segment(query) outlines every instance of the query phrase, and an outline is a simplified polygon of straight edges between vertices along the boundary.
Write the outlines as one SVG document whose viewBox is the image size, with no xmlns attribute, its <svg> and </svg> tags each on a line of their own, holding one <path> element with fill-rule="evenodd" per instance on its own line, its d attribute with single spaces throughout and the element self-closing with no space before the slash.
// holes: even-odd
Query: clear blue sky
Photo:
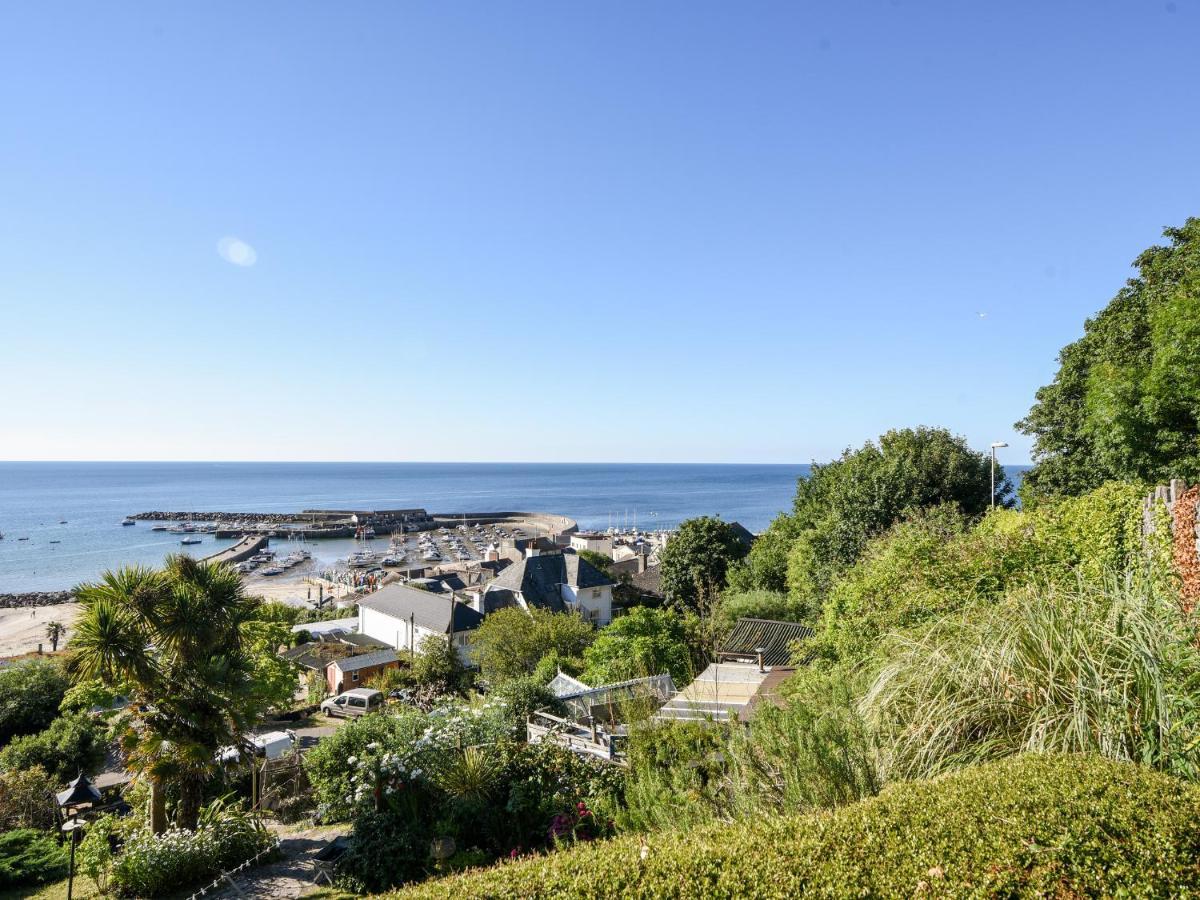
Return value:
<svg viewBox="0 0 1200 900">
<path fill-rule="evenodd" d="M 1200 2 L 635 2 L 622 3 L 12 3 L 0 17 L 0 457 L 12 459 L 297 459 L 809 462 L 898 426 L 941 423 L 980 445 L 1008 439 L 1008 462 L 1027 461 L 1030 445 L 1011 428 L 1055 370 L 1054 355 L 1119 288 L 1133 258 L 1168 226 L 1200 212 Z"/>
</svg>

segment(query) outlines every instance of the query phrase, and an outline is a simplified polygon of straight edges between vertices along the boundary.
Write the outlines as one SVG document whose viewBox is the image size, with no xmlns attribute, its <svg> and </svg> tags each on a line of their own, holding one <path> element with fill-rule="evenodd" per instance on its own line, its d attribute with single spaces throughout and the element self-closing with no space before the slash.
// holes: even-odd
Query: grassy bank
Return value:
<svg viewBox="0 0 1200 900">
<path fill-rule="evenodd" d="M 1200 833 L 1192 826 L 1200 810 L 1200 789 L 1142 767 L 1090 757 L 1025 755 L 931 780 L 893 785 L 878 796 L 832 812 L 705 827 L 689 833 L 622 838 L 449 877 L 400 892 L 401 898 L 524 897 L 676 897 L 913 896 L 970 896 L 1085 895 L 1176 896 L 1200 891 Z"/>
</svg>

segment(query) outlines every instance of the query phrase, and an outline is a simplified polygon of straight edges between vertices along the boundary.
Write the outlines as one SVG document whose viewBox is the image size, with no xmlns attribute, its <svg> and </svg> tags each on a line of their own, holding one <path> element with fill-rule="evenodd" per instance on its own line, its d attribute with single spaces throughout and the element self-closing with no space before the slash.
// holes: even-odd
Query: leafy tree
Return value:
<svg viewBox="0 0 1200 900">
<path fill-rule="evenodd" d="M 523 731 L 530 715 L 537 710 L 547 710 L 553 714 L 561 713 L 561 705 L 545 685 L 530 677 L 524 677 L 507 680 L 487 695 L 488 701 L 503 703 L 506 720 Z"/>
<path fill-rule="evenodd" d="M 279 648 L 289 646 L 292 637 L 289 626 L 278 621 L 262 620 L 257 617 L 244 623 L 241 629 L 245 648 L 249 656 L 252 669 L 251 677 L 257 702 L 263 709 L 283 710 L 290 706 L 299 687 L 294 666 L 278 655 Z"/>
<path fill-rule="evenodd" d="M 640 607 L 617 619 L 600 631 L 595 640 L 583 653 L 586 666 L 582 679 L 595 686 L 636 678 L 666 673 L 670 673 L 678 686 L 690 681 L 692 669 L 686 633 L 678 615 L 668 610 Z"/>
<path fill-rule="evenodd" d="M 1169 245 L 1152 247 L 1136 258 L 1137 276 L 1129 280 L 1108 305 L 1085 324 L 1083 337 L 1063 348 L 1054 380 L 1037 391 L 1035 405 L 1016 428 L 1034 437 L 1034 468 L 1024 476 L 1023 492 L 1030 501 L 1040 496 L 1079 495 L 1111 479 L 1160 482 L 1173 477 L 1200 479 L 1200 218 L 1189 218 L 1183 227 L 1164 230 Z"/>
<path fill-rule="evenodd" d="M 722 596 L 715 613 L 720 631 L 729 632 L 739 619 L 745 617 L 812 624 L 819 615 L 819 610 L 813 610 L 795 597 L 786 593 L 764 590 L 750 590 L 738 592 L 727 592 Z"/>
<path fill-rule="evenodd" d="M 780 544 L 790 534 L 791 540 L 786 556 L 785 578 L 788 589 L 815 610 L 835 577 L 857 559 L 869 541 L 914 511 L 950 502 L 963 514 L 975 518 L 988 510 L 992 502 L 990 455 L 972 450 L 963 439 L 944 429 L 920 427 L 886 432 L 877 443 L 869 442 L 857 450 L 846 450 L 840 459 L 828 464 L 813 464 L 810 478 L 800 479 L 789 522 L 777 522 L 772 528 L 780 533 L 754 560 L 759 587 L 779 589 Z M 995 500 L 999 506 L 1011 505 L 1012 487 L 1002 469 L 998 469 Z"/>
<path fill-rule="evenodd" d="M 724 588 L 729 567 L 746 556 L 747 548 L 730 525 L 715 517 L 703 516 L 684 521 L 670 538 L 661 555 L 663 589 L 669 602 L 677 607 L 697 609 L 705 595 L 716 595 Z"/>
<path fill-rule="evenodd" d="M 612 577 L 612 567 L 613 561 L 610 556 L 591 550 L 584 550 L 578 551 L 578 555 L 607 576 Z"/>
<path fill-rule="evenodd" d="M 16 736 L 37 732 L 48 726 L 58 714 L 59 706 L 69 686 L 69 681 L 58 662 L 45 660 L 30 660 L 0 670 L 0 747 Z"/>
<path fill-rule="evenodd" d="M 461 693 L 465 692 L 469 686 L 471 678 L 470 673 L 461 658 L 457 648 L 452 646 L 447 639 L 439 635 L 429 635 L 421 641 L 416 655 L 412 662 L 410 673 L 412 682 L 419 686 L 432 688 L 440 694 Z"/>
<path fill-rule="evenodd" d="M 495 683 L 533 673 L 542 657 L 552 652 L 567 658 L 579 656 L 596 635 L 593 627 L 577 615 L 566 613 L 554 613 L 535 608 L 528 611 L 514 606 L 494 612 L 487 617 L 472 636 L 473 652 L 484 677 Z"/>
<path fill-rule="evenodd" d="M 81 771 L 94 773 L 104 761 L 106 750 L 103 732 L 87 713 L 74 713 L 57 718 L 44 730 L 36 734 L 23 736 L 15 739 L 0 751 L 0 772 L 19 772 L 39 766 L 58 782 L 63 782 L 75 777 Z"/>
<path fill-rule="evenodd" d="M 132 567 L 105 573 L 98 582 L 83 584 L 75 592 L 82 605 L 68 667 L 77 679 L 98 678 L 110 686 L 129 686 L 132 702 L 119 721 L 121 741 L 131 767 L 147 776 L 150 789 L 150 822 L 153 833 L 166 830 L 164 785 L 170 780 L 179 786 L 178 825 L 191 829 L 197 825 L 203 782 L 213 773 L 217 748 L 239 743 L 264 705 L 263 696 L 254 679 L 256 662 L 243 628 L 254 616 L 257 602 L 244 594 L 240 577 L 228 567 L 208 564 L 180 555 L 168 557 L 164 571 Z"/>
</svg>

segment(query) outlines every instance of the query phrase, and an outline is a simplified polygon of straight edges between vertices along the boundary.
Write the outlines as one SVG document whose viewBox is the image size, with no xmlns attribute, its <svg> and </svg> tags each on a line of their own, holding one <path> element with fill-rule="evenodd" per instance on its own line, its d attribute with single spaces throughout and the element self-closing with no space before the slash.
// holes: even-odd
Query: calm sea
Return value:
<svg viewBox="0 0 1200 900">
<path fill-rule="evenodd" d="M 122 517 L 149 510 L 259 512 L 291 512 L 306 508 L 388 508 L 421 507 L 436 513 L 515 510 L 560 513 L 576 519 L 583 528 L 670 527 L 691 516 L 714 514 L 760 532 L 776 514 L 790 507 L 797 479 L 808 474 L 809 465 L 312 463 L 0 463 L 0 593 L 64 589 L 125 563 L 159 564 L 166 553 L 180 551 L 179 537 L 149 530 L 148 522 L 122 528 Z M 314 542 L 314 557 L 330 561 L 345 554 L 347 542 Z M 205 536 L 194 552 L 204 556 L 234 542 Z"/>
<path fill-rule="evenodd" d="M 180 551 L 178 536 L 150 531 L 148 522 L 122 528 L 122 517 L 147 510 L 289 512 L 307 508 L 378 508 L 423 507 L 432 512 L 543 511 L 568 515 L 585 527 L 637 525 L 644 528 L 668 527 L 694 515 L 716 514 L 756 531 L 765 528 L 778 512 L 790 507 L 797 478 L 807 473 L 808 465 L 298 463 L 0 463 L 0 592 L 66 589 L 107 569 L 126 563 L 158 564 L 166 553 Z M 231 543 L 206 536 L 194 550 L 203 556 Z"/>
</svg>

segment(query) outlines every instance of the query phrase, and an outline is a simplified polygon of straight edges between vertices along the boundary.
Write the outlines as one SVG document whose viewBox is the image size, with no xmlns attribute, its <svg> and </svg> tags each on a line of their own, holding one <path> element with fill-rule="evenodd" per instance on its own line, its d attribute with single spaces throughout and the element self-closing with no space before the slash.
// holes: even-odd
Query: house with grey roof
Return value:
<svg viewBox="0 0 1200 900">
<path fill-rule="evenodd" d="M 470 664 L 469 637 L 483 620 L 482 614 L 461 601 L 452 593 L 436 593 L 395 583 L 359 599 L 359 633 L 370 636 L 399 651 L 414 652 L 419 649 L 422 641 L 431 636 L 441 636 L 455 646 L 464 662 Z"/>
<path fill-rule="evenodd" d="M 606 574 L 574 553 L 529 556 L 507 568 L 484 588 L 482 599 L 485 609 L 490 610 L 507 606 L 519 606 L 527 611 L 536 608 L 558 613 L 575 612 L 598 626 L 608 625 L 612 617 L 612 594 L 614 583 Z"/>
</svg>

